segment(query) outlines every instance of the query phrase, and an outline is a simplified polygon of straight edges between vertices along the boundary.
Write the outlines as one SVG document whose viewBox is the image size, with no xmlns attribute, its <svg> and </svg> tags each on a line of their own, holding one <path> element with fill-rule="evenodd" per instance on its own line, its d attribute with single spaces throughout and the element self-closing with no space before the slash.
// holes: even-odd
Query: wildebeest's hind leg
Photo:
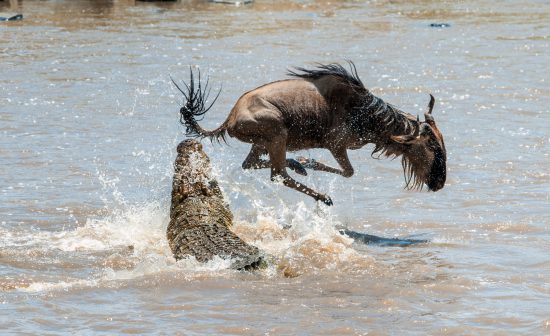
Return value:
<svg viewBox="0 0 550 336">
<path fill-rule="evenodd" d="M 308 168 L 315 170 L 338 174 L 347 177 L 351 177 L 354 173 L 353 168 L 347 154 L 347 150 L 344 148 L 337 149 L 331 149 L 332 154 L 342 169 L 332 167 L 319 162 L 313 159 L 309 159 L 304 157 L 298 157 L 297 160 L 303 167 Z"/>
<path fill-rule="evenodd" d="M 327 205 L 333 205 L 333 203 L 329 196 L 317 192 L 301 183 L 297 182 L 289 176 L 286 170 L 286 142 L 282 136 L 275 141 L 270 142 L 267 147 L 271 162 L 271 179 L 274 180 L 281 178 L 284 185 L 301 192 L 312 197 L 316 200 L 321 201 Z"/>
<path fill-rule="evenodd" d="M 261 146 L 253 143 L 251 150 L 242 164 L 242 169 L 255 169 L 270 168 L 271 164 L 269 160 L 262 159 L 261 156 L 268 154 L 267 150 Z"/>
<path fill-rule="evenodd" d="M 267 150 L 263 147 L 257 144 L 253 144 L 251 150 L 245 160 L 242 164 L 242 169 L 254 169 L 271 168 L 271 161 L 267 160 L 261 158 L 262 155 L 266 155 L 268 154 Z M 293 170 L 298 174 L 306 176 L 307 172 L 303 166 L 297 161 L 293 159 L 286 159 L 286 163 L 289 168 Z"/>
</svg>

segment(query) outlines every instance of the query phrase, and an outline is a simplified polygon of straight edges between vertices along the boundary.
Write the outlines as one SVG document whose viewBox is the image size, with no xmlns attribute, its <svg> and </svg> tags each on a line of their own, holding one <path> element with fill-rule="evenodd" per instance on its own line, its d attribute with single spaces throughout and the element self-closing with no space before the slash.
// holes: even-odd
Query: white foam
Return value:
<svg viewBox="0 0 550 336">
<path fill-rule="evenodd" d="M 27 287 L 21 287 L 16 290 L 23 292 L 33 293 L 38 292 L 55 291 L 66 290 L 75 287 L 90 287 L 97 286 L 97 280 L 77 279 L 71 281 L 49 282 L 38 282 L 32 283 Z"/>
<path fill-rule="evenodd" d="M 358 262 L 363 265 L 373 262 L 371 257 L 363 255 L 353 248 L 353 240 L 340 234 L 335 228 L 341 225 L 332 214 L 328 208 L 320 206 L 311 209 L 303 201 L 291 207 L 282 206 L 278 209 L 270 208 L 258 209 L 257 219 L 251 221 L 237 220 L 234 229 L 244 240 L 255 245 L 272 258 L 273 263 L 267 272 L 269 276 L 279 276 L 278 271 L 283 270 L 284 275 L 293 276 L 326 268 L 334 269 L 343 265 L 351 267 Z"/>
<path fill-rule="evenodd" d="M 123 210 L 115 210 L 113 214 L 103 218 L 95 218 L 87 219 L 85 225 L 74 230 L 62 232 L 51 236 L 51 246 L 64 251 L 94 251 L 110 249 L 119 246 L 133 246 L 134 250 L 138 253 L 144 250 L 164 251 L 168 246 L 165 236 L 169 215 L 168 207 L 155 202 L 128 206 Z"/>
<path fill-rule="evenodd" d="M 113 260 L 128 260 L 127 264 L 107 263 L 98 273 L 87 279 L 62 279 L 58 282 L 50 282 L 38 281 L 21 290 L 31 292 L 65 290 L 75 287 L 98 286 L 105 282 L 124 281 L 165 273 L 182 273 L 191 276 L 203 273 L 221 275 L 230 268 L 232 261 L 217 257 L 206 263 L 201 263 L 192 257 L 177 261 L 173 257 L 166 238 L 166 230 L 169 220 L 169 200 L 133 204 L 129 204 L 117 190 L 118 179 L 109 179 L 102 175 L 99 179 L 105 189 L 111 190 L 115 199 L 113 203 L 108 203 L 112 208 L 109 215 L 97 218 L 88 218 L 82 226 L 60 232 L 35 231 L 31 234 L 21 231 L 21 236 L 9 234 L 1 238 L 12 244 L 59 250 L 65 252 L 104 252 L 108 254 L 112 251 Z M 352 240 L 339 234 L 335 228 L 341 225 L 329 208 L 322 205 L 312 206 L 312 202 L 300 202 L 290 205 L 279 199 L 275 205 L 268 206 L 255 198 L 245 202 L 247 209 L 232 209 L 235 215 L 234 231 L 246 241 L 258 247 L 267 257 L 271 264 L 265 272 L 268 276 L 278 276 L 281 259 L 295 268 L 306 267 L 324 267 L 353 259 L 358 254 L 352 246 Z M 278 193 L 285 191 L 266 180 L 265 185 Z M 319 263 L 319 254 L 328 261 Z M 239 218 L 240 213 L 246 214 L 249 218 Z M 254 188 L 245 185 L 236 187 L 247 189 Z M 119 256 L 121 246 L 126 254 Z M 228 188 L 234 191 L 235 185 L 231 184 Z M 239 194 L 247 194 L 247 190 L 241 190 Z"/>
<path fill-rule="evenodd" d="M 28 292 L 38 292 L 68 290 L 72 288 L 99 286 L 105 283 L 124 281 L 169 273 L 182 273 L 184 277 L 202 276 L 205 272 L 208 276 L 219 276 L 226 273 L 233 261 L 217 257 L 206 263 L 200 263 L 193 256 L 175 262 L 166 239 L 166 228 L 169 221 L 169 205 L 158 202 L 151 203 L 127 206 L 103 218 L 89 218 L 83 226 L 59 233 L 39 232 L 33 239 L 33 244 L 68 252 L 104 251 L 118 253 L 117 247 L 133 246 L 133 250 L 127 249 L 129 255 L 120 257 L 128 259 L 129 263 L 120 269 L 112 265 L 106 266 L 89 279 L 64 279 L 58 282 L 50 282 L 38 281 L 18 290 Z M 319 207 L 311 209 L 303 201 L 291 206 L 265 207 L 256 202 L 256 218 L 249 220 L 235 219 L 234 231 L 246 241 L 258 247 L 267 257 L 270 262 L 269 268 L 262 273 L 269 277 L 280 276 L 280 268 L 291 269 L 291 274 L 300 274 L 310 269 L 337 268 L 340 264 L 358 258 L 358 253 L 352 246 L 352 240 L 339 234 L 335 227 L 341 225 L 326 208 Z"/>
</svg>

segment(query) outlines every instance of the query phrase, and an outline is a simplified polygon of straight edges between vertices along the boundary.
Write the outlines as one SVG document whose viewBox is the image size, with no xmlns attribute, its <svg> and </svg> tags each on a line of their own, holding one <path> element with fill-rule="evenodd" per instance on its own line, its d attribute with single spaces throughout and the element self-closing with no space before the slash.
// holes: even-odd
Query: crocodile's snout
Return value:
<svg viewBox="0 0 550 336">
<path fill-rule="evenodd" d="M 181 142 L 180 143 L 177 147 L 177 152 L 180 154 L 185 153 L 191 151 L 202 151 L 203 149 L 202 144 L 196 140 L 192 139 L 188 139 Z"/>
</svg>

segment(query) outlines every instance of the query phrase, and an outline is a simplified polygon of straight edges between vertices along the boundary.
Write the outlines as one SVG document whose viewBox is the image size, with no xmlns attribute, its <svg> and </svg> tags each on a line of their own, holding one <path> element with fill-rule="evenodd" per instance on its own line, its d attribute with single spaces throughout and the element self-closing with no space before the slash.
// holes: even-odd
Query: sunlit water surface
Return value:
<svg viewBox="0 0 550 336">
<path fill-rule="evenodd" d="M 262 1 L 246 6 L 229 6 L 196 1 L 169 3 L 133 3 L 129 1 L 23 1 L 0 2 L 0 11 L 24 13 L 23 21 L 0 23 L 0 330 L 18 333 L 115 333 L 322 335 L 484 334 L 539 335 L 550 333 L 550 223 L 549 208 L 550 4 L 546 1 L 460 1 Z M 221 97 L 202 123 L 211 129 L 221 123 L 240 94 L 264 83 L 284 77 L 289 66 L 310 66 L 315 62 L 355 62 L 362 80 L 375 94 L 413 114 L 424 113 L 431 92 L 437 99 L 434 115 L 445 136 L 448 154 L 447 186 L 437 193 L 405 191 L 400 161 L 371 159 L 372 146 L 349 153 L 357 173 L 349 179 L 317 172 L 298 179 L 332 197 L 335 205 L 327 209 L 298 193 L 269 181 L 269 171 L 243 171 L 240 167 L 249 147 L 232 139 L 228 146 L 203 142 L 236 218 L 235 230 L 245 240 L 260 247 L 271 258 L 269 268 L 253 273 L 227 270 L 229 263 L 220 259 L 203 265 L 191 260 L 174 261 L 165 238 L 175 146 L 185 137 L 177 115 L 182 98 L 169 79 L 187 80 L 190 65 L 209 75 L 214 91 L 223 86 Z M 409 248 L 361 246 L 338 234 L 337 227 L 390 237 L 418 237 L 431 242 Z M 332 162 L 325 151 L 313 150 L 296 154 Z M 429 24 L 444 22 L 451 27 L 435 28 Z"/>
</svg>

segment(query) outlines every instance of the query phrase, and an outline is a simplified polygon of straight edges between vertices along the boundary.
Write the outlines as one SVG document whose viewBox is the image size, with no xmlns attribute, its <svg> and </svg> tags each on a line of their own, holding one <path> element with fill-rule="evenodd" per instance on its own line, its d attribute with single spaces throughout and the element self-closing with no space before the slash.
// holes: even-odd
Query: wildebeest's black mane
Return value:
<svg viewBox="0 0 550 336">
<path fill-rule="evenodd" d="M 315 69 L 308 69 L 300 67 L 295 67 L 294 70 L 288 70 L 288 75 L 295 77 L 310 79 L 316 79 L 325 76 L 333 76 L 340 77 L 351 85 L 356 86 L 361 88 L 365 88 L 362 82 L 359 77 L 355 66 L 352 61 L 348 61 L 350 68 L 350 72 L 341 65 L 336 63 L 328 64 L 322 64 L 320 63 L 316 64 L 317 68 Z"/>
</svg>

